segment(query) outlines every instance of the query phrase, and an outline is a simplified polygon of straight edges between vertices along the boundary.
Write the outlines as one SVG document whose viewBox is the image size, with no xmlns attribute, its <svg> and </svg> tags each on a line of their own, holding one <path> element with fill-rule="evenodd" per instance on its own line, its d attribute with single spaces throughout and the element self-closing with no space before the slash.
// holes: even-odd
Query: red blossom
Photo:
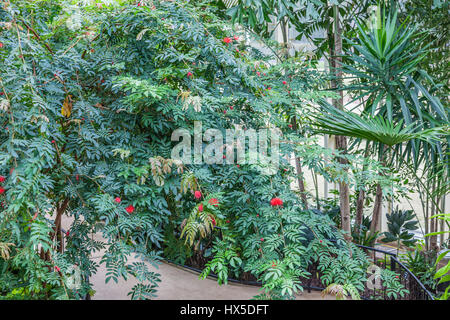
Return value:
<svg viewBox="0 0 450 320">
<path fill-rule="evenodd" d="M 214 217 L 212 216 L 210 216 L 212 224 L 214 225 L 212 226 L 216 226 L 216 221 Z"/>
<path fill-rule="evenodd" d="M 230 220 L 226 220 L 226 223 L 230 223 Z"/>
<path fill-rule="evenodd" d="M 270 205 L 273 206 L 281 206 L 283 205 L 283 201 L 279 198 L 275 197 L 277 198 L 273 198 L 270 202 Z"/>
<path fill-rule="evenodd" d="M 4 182 L 6 179 L 4 176 L 0 176 L 0 183 Z"/>
<path fill-rule="evenodd" d="M 258 74 L 256 75 L 260 76 L 260 72 L 259 71 L 255 73 Z"/>
<path fill-rule="evenodd" d="M 218 199 L 214 198 L 211 198 L 208 202 L 208 203 L 213 205 L 218 206 Z"/>
<path fill-rule="evenodd" d="M 3 43 L 0 42 L 0 48 L 2 48 L 4 46 Z"/>
<path fill-rule="evenodd" d="M 0 186 L 0 195 L 4 193 L 6 190 L 4 188 Z"/>
<path fill-rule="evenodd" d="M 130 214 L 133 213 L 135 209 L 133 205 L 128 206 L 125 210 Z"/>
<path fill-rule="evenodd" d="M 264 240 L 264 238 L 261 238 L 260 241 L 263 242 Z"/>
<path fill-rule="evenodd" d="M 282 82 L 284 86 L 285 85 L 288 83 L 285 81 Z"/>
<path fill-rule="evenodd" d="M 57 266 L 54 267 L 57 272 L 60 272 L 60 268 Z"/>
<path fill-rule="evenodd" d="M 120 203 L 121 202 L 121 198 L 119 197 L 117 197 L 113 200 L 117 203 Z"/>
<path fill-rule="evenodd" d="M 228 44 L 232 41 L 231 38 L 227 37 L 226 36 L 223 40 L 224 43 Z"/>
<path fill-rule="evenodd" d="M 202 212 L 203 210 L 203 205 L 201 202 L 200 205 L 198 207 L 199 212 Z"/>
<path fill-rule="evenodd" d="M 237 36 L 233 36 L 233 39 L 236 41 L 240 40 L 239 39 L 239 37 Z"/>
<path fill-rule="evenodd" d="M 189 71 L 187 74 L 187 77 L 192 77 L 193 75 L 193 73 Z"/>
<path fill-rule="evenodd" d="M 200 191 L 195 191 L 194 196 L 196 199 L 200 199 L 202 195 Z"/>
</svg>

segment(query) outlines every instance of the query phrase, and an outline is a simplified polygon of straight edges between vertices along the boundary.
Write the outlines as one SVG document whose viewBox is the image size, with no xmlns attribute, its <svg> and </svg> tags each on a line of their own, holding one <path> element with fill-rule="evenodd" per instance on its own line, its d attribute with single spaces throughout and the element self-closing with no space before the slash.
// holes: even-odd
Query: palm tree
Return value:
<svg viewBox="0 0 450 320">
<path fill-rule="evenodd" d="M 353 83 L 344 89 L 355 93 L 354 99 L 350 103 L 360 100 L 363 108 L 363 114 L 384 118 L 395 127 L 406 128 L 412 133 L 434 128 L 448 124 L 448 112 L 437 98 L 432 95 L 427 87 L 433 89 L 435 85 L 430 77 L 418 66 L 427 54 L 427 46 L 422 44 L 426 35 L 422 32 L 418 32 L 416 28 L 397 21 L 397 13 L 392 9 L 393 14 L 386 15 L 384 9 L 376 28 L 371 29 L 358 21 L 357 25 L 357 32 L 355 38 L 347 41 L 352 45 L 353 51 L 348 51 L 343 63 L 343 71 Z M 441 159 L 445 163 L 444 158 L 449 157 L 444 153 L 450 139 L 447 134 L 446 139 L 432 142 L 414 138 L 408 139 L 406 144 L 396 143 L 394 148 L 390 148 L 397 163 L 406 162 L 417 170 L 420 164 L 425 162 L 431 166 L 437 163 L 435 159 Z M 379 217 L 381 209 L 381 187 L 377 185 L 377 193 L 374 209 L 374 217 Z M 383 156 L 387 143 L 377 143 L 378 153 Z M 373 218 L 371 229 L 377 231 L 377 220 Z"/>
<path fill-rule="evenodd" d="M 432 144 L 442 140 L 441 136 L 445 135 L 449 129 L 444 127 L 423 129 L 414 124 L 404 125 L 402 120 L 395 124 L 379 115 L 374 117 L 370 115 L 362 115 L 334 108 L 329 105 L 325 104 L 322 107 L 322 111 L 312 116 L 312 121 L 315 133 L 346 136 L 377 143 L 382 152 L 380 160 L 383 164 L 387 156 L 394 146 L 417 140 Z M 376 199 L 372 217 L 371 232 L 373 234 L 378 231 L 381 208 L 376 205 L 381 205 L 382 195 L 381 185 L 377 184 Z M 356 225 L 362 220 L 362 210 L 357 210 Z"/>
</svg>

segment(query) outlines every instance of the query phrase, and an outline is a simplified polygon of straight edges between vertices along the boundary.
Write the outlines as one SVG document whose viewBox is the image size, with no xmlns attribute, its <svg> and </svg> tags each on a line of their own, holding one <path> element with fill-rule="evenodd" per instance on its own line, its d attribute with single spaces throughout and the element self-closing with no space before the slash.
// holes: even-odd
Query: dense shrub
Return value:
<svg viewBox="0 0 450 320">
<path fill-rule="evenodd" d="M 289 188 L 294 172 L 284 159 L 274 174 L 266 175 L 262 164 L 228 164 L 225 152 L 222 165 L 186 164 L 172 158 L 172 133 L 180 127 L 194 133 L 194 121 L 201 121 L 203 129 L 214 128 L 222 131 L 239 126 L 257 128 L 279 127 L 288 135 L 294 133 L 288 121 L 295 109 L 292 104 L 309 104 L 322 97 L 316 90 L 321 86 L 321 76 L 299 57 L 289 61 L 291 77 L 263 62 L 270 58 L 245 44 L 245 35 L 234 30 L 217 15 L 215 5 L 197 2 L 154 2 L 154 6 L 124 2 L 119 5 L 70 6 L 66 1 L 13 1 L 0 9 L 0 80 L 0 93 L 0 175 L 6 177 L 2 184 L 0 216 L 0 294 L 9 298 L 79 299 L 92 290 L 92 284 L 86 280 L 100 267 L 91 255 L 99 250 L 107 269 L 106 281 L 135 276 L 140 282 L 129 292 L 134 299 L 155 297 L 159 275 L 151 271 L 144 262 L 155 264 L 165 257 L 183 263 L 200 252 L 207 258 L 203 277 L 213 270 L 223 283 L 231 273 L 237 277 L 245 271 L 264 282 L 264 298 L 289 298 L 301 287 L 298 277 L 309 277 L 307 267 L 315 261 L 326 275 L 326 284 L 341 283 L 362 290 L 368 261 L 357 248 L 344 242 L 342 236 L 327 216 L 304 209 L 297 194 Z M 74 264 L 81 271 L 82 287 L 73 289 L 68 284 Z M 282 159 L 294 149 L 289 142 L 281 144 Z M 72 223 L 64 235 L 61 225 L 62 218 Z M 141 262 L 128 263 L 126 258 L 136 255 Z M 282 205 L 269 202 L 276 197 L 282 200 Z M 213 227 L 221 227 L 223 238 L 215 231 Z M 214 241 L 212 246 L 206 246 L 211 236 Z"/>
</svg>

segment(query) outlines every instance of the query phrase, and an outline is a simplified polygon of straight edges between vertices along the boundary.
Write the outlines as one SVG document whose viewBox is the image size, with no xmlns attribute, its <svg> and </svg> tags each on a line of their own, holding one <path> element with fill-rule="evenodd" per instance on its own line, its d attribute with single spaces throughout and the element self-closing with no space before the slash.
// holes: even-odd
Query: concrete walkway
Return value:
<svg viewBox="0 0 450 320">
<path fill-rule="evenodd" d="M 224 285 L 218 285 L 216 279 L 209 277 L 203 280 L 198 279 L 200 274 L 172 264 L 166 263 L 161 263 L 157 269 L 146 263 L 150 271 L 161 274 L 161 281 L 157 290 L 157 296 L 156 300 L 249 300 L 261 293 L 260 287 L 231 283 Z M 92 297 L 93 300 L 129 300 L 130 296 L 126 295 L 131 291 L 131 289 L 137 282 L 135 278 L 131 276 L 126 282 L 124 279 L 118 279 L 118 284 L 111 280 L 106 284 L 106 268 L 104 264 L 100 264 L 97 273 L 90 278 L 90 280 L 96 293 Z M 328 296 L 322 298 L 320 292 L 316 291 L 309 293 L 305 290 L 305 292 L 299 294 L 296 299 L 301 300 L 335 300 L 335 296 Z M 100 263 L 101 258 L 104 254 L 104 250 L 95 253 L 92 258 L 95 262 Z M 62 222 L 63 229 L 69 229 L 72 222 L 70 218 L 65 217 Z M 90 236 L 95 240 L 104 241 L 100 232 Z M 128 257 L 127 263 L 139 261 L 133 257 Z"/>
<path fill-rule="evenodd" d="M 153 268 L 151 269 L 161 275 L 161 281 L 159 285 L 156 300 L 249 300 L 256 295 L 260 293 L 260 287 L 230 283 L 220 286 L 215 279 L 208 278 L 204 280 L 200 280 L 197 273 L 168 263 L 162 263 L 158 269 Z M 105 285 L 105 275 L 106 271 L 104 267 L 99 269 L 96 275 L 90 278 L 96 292 L 92 299 L 95 300 L 118 300 L 131 299 L 127 294 L 137 282 L 132 278 L 127 281 L 121 280 L 117 283 L 111 281 Z M 322 298 L 319 292 L 313 290 L 310 294 L 306 291 L 297 296 L 297 300 L 334 300 L 334 297 L 330 296 Z"/>
</svg>

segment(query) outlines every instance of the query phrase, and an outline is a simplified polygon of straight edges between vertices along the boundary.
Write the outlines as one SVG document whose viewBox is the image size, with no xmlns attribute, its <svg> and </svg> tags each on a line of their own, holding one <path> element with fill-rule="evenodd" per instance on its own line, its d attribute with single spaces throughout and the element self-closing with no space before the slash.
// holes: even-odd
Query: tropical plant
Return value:
<svg viewBox="0 0 450 320">
<path fill-rule="evenodd" d="M 386 215 L 388 231 L 383 233 L 384 238 L 381 238 L 383 242 L 397 242 L 397 255 L 399 250 L 400 244 L 402 244 L 409 247 L 413 246 L 416 241 L 414 238 L 414 233 L 409 232 L 417 230 L 418 221 L 414 221 L 414 215 L 412 210 L 399 210 L 398 207 L 394 211 Z"/>
<path fill-rule="evenodd" d="M 437 270 L 434 275 L 434 279 L 439 279 L 438 284 L 450 281 L 450 260 L 446 265 Z M 435 219 L 440 219 L 446 222 L 448 226 L 450 222 L 450 214 L 438 214 L 440 215 L 435 215 L 430 218 Z M 450 251 L 447 249 L 440 253 L 436 260 L 434 267 L 436 268 L 438 264 Z M 450 297 L 450 286 L 449 284 L 440 298 L 442 300 L 448 300 Z M 431 236 L 441 234 L 449 233 L 449 231 L 436 231 L 438 232 L 428 234 L 425 236 Z"/>
<path fill-rule="evenodd" d="M 419 32 L 416 25 L 398 22 L 396 7 L 391 7 L 388 14 L 385 5 L 375 26 L 371 27 L 364 25 L 361 21 L 357 23 L 357 34 L 352 38 L 347 40 L 351 45 L 351 50 L 347 50 L 343 65 L 343 71 L 353 83 L 345 88 L 354 94 L 351 103 L 359 100 L 363 108 L 363 113 L 382 118 L 391 123 L 393 128 L 401 124 L 400 128 L 408 128 L 418 132 L 439 127 L 448 127 L 448 111 L 433 93 L 435 85 L 430 76 L 418 66 L 426 57 L 430 43 L 426 43 L 426 31 Z M 397 159 L 397 166 L 405 163 L 410 166 L 412 170 L 417 171 L 421 163 L 426 163 L 426 167 L 432 168 L 431 173 L 436 173 L 438 162 L 445 163 L 448 172 L 446 149 L 448 144 L 448 134 L 442 139 L 437 141 L 419 140 L 414 138 L 403 144 L 397 144 L 391 151 L 391 163 Z M 381 208 L 382 195 L 381 190 L 375 200 L 374 216 L 379 216 Z M 373 152 L 385 156 L 386 151 L 383 145 L 378 144 L 372 146 Z M 378 219 L 373 219 L 373 225 L 371 229 L 377 230 Z"/>
</svg>

